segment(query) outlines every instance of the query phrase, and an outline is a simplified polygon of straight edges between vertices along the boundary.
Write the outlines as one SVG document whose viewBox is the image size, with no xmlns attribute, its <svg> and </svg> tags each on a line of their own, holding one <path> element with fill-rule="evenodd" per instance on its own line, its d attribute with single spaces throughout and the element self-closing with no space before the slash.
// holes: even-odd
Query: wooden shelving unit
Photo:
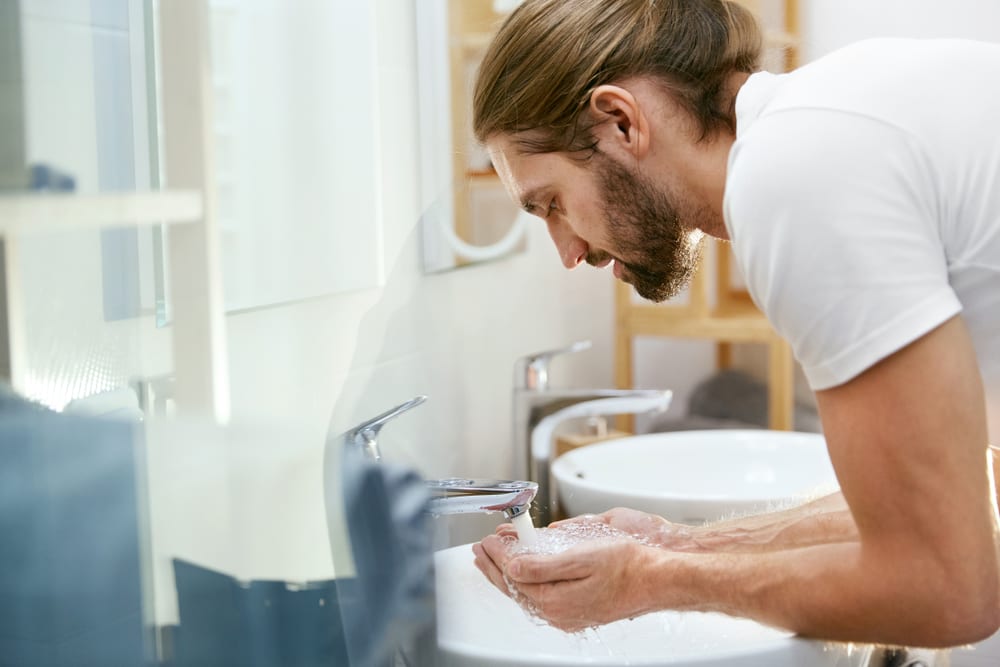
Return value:
<svg viewBox="0 0 1000 667">
<path fill-rule="evenodd" d="M 706 251 L 689 288 L 688 302 L 683 305 L 653 305 L 635 302 L 630 285 L 619 283 L 616 289 L 616 383 L 619 388 L 633 388 L 633 338 L 640 336 L 711 340 L 715 342 L 717 368 L 729 368 L 732 364 L 732 343 L 752 343 L 766 345 L 768 352 L 769 427 L 778 430 L 791 430 L 793 425 L 795 364 L 790 347 L 773 329 L 764 316 L 755 306 L 744 288 L 734 287 L 731 251 L 725 243 L 714 243 L 714 290 L 710 290 L 708 255 Z M 800 46 L 797 0 L 739 0 L 761 19 L 765 32 L 765 49 L 770 52 L 765 60 L 780 63 L 780 69 L 789 70 L 797 66 Z M 620 418 L 619 428 L 633 430 L 632 418 Z"/>
</svg>

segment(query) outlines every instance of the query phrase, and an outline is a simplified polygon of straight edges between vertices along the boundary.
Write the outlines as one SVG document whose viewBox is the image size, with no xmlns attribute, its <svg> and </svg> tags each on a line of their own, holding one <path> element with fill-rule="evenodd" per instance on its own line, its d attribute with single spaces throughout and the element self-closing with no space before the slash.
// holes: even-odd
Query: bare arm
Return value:
<svg viewBox="0 0 1000 667">
<path fill-rule="evenodd" d="M 488 538 L 477 548 L 477 563 L 493 580 L 504 569 L 523 595 L 557 626 L 571 629 L 664 608 L 720 611 L 745 616 L 807 635 L 829 639 L 907 645 L 942 646 L 972 642 L 993 633 L 1000 624 L 1000 567 L 994 494 L 988 470 L 984 400 L 975 357 L 963 321 L 954 318 L 846 384 L 818 394 L 826 439 L 856 531 L 856 539 L 814 540 L 822 531 L 802 530 L 786 549 L 729 553 L 715 551 L 687 553 L 641 545 L 633 541 L 587 547 L 553 557 L 531 556 L 506 557 L 501 541 Z M 787 525 L 776 534 L 796 535 Z"/>
<path fill-rule="evenodd" d="M 858 540 L 857 529 L 849 508 L 842 494 L 837 492 L 790 509 L 722 521 L 688 529 L 688 543 L 678 540 L 665 540 L 663 546 L 687 551 L 718 552 L 750 552 L 773 551 L 832 543 L 849 542 Z"/>
<path fill-rule="evenodd" d="M 857 529 L 843 495 L 838 492 L 783 510 L 723 520 L 700 526 L 673 523 L 659 516 L 632 509 L 619 507 L 600 514 L 577 517 L 553 523 L 551 528 L 579 523 L 602 523 L 628 534 L 645 543 L 676 551 L 691 552 L 751 552 L 774 551 L 820 544 L 857 541 Z M 497 535 L 513 538 L 518 535 L 511 524 L 502 524 L 497 529 Z"/>
</svg>

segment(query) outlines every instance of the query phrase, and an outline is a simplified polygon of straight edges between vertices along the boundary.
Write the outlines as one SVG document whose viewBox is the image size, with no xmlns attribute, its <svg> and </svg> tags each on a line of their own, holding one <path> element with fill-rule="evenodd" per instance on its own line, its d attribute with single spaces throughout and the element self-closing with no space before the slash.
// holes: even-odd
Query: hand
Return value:
<svg viewBox="0 0 1000 667">
<path fill-rule="evenodd" d="M 514 542 L 509 536 L 493 535 L 474 545 L 475 564 L 499 590 L 510 596 L 529 612 L 566 631 L 571 632 L 653 611 L 653 601 L 649 591 L 648 573 L 658 550 L 644 545 L 628 537 L 583 542 L 562 553 L 552 554 L 510 553 Z"/>
<path fill-rule="evenodd" d="M 648 545 L 676 549 L 684 549 L 693 546 L 692 540 L 693 532 L 690 526 L 672 523 L 660 516 L 633 509 L 618 507 L 597 515 L 586 515 L 552 523 L 551 527 L 567 526 L 573 524 L 600 523 L 627 534 Z"/>
<path fill-rule="evenodd" d="M 632 509 L 618 507 L 597 515 L 585 515 L 551 523 L 549 527 L 554 528 L 585 525 L 595 523 L 604 525 L 627 534 L 645 544 L 678 550 L 689 551 L 699 550 L 699 545 L 694 541 L 695 531 L 691 526 L 672 523 L 657 515 Z M 506 523 L 497 527 L 496 534 L 502 537 L 516 538 L 517 534 L 512 524 Z"/>
</svg>

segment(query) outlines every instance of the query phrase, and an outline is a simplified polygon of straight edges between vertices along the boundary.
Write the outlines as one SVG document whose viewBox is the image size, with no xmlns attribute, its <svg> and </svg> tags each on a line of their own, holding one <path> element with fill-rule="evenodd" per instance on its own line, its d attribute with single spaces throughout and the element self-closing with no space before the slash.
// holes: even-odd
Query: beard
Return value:
<svg viewBox="0 0 1000 667">
<path fill-rule="evenodd" d="M 700 260 L 703 234 L 697 230 L 685 229 L 675 205 L 669 196 L 641 174 L 631 172 L 619 163 L 598 151 L 594 156 L 608 230 L 609 237 L 616 247 L 616 255 L 597 249 L 587 255 L 587 262 L 595 266 L 613 257 L 622 267 L 621 279 L 632 285 L 641 298 L 656 302 L 661 302 L 673 297 L 689 284 Z"/>
</svg>

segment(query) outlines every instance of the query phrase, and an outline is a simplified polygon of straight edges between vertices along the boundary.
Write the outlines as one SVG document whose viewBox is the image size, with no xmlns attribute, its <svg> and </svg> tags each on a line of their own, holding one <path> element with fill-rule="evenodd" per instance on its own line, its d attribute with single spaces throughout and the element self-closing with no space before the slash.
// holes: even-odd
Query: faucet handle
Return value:
<svg viewBox="0 0 1000 667">
<path fill-rule="evenodd" d="M 376 439 L 381 429 L 386 423 L 413 408 L 417 407 L 427 400 L 427 396 L 419 395 L 350 429 L 343 437 L 346 442 L 360 446 L 369 457 L 376 461 L 382 460 Z"/>
<path fill-rule="evenodd" d="M 519 358 L 515 366 L 515 388 L 542 390 L 548 389 L 548 364 L 553 357 L 585 350 L 591 348 L 592 344 L 589 340 L 575 342 L 565 347 L 536 353 Z"/>
</svg>

